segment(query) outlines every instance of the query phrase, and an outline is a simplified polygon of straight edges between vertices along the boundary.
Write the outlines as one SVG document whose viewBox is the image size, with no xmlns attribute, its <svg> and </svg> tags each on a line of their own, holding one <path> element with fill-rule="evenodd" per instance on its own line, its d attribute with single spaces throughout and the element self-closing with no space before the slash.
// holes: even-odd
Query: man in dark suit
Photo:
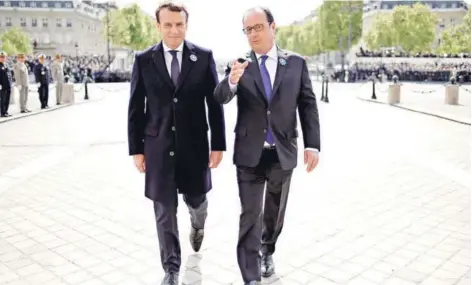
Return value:
<svg viewBox="0 0 472 285">
<path fill-rule="evenodd" d="M 271 12 L 264 8 L 254 8 L 247 11 L 243 18 L 244 32 L 247 36 L 252 51 L 242 58 L 234 62 L 231 68 L 227 70 L 225 79 L 220 82 L 215 90 L 214 97 L 220 103 L 229 103 L 237 94 L 238 106 L 238 118 L 235 130 L 235 139 L 234 162 L 237 168 L 237 178 L 242 209 L 240 220 L 239 237 L 237 248 L 238 262 L 245 284 L 256 284 L 261 280 L 261 276 L 268 277 L 274 273 L 274 265 L 272 257 L 277 239 L 282 229 L 292 173 L 297 164 L 297 139 L 298 135 L 296 113 L 298 108 L 305 148 L 304 159 L 309 173 L 317 166 L 320 147 L 320 132 L 317 106 L 305 60 L 300 56 L 278 48 L 275 43 L 275 22 Z M 264 187 L 267 183 L 264 210 L 263 205 Z M 262 250 L 262 259 L 258 251 Z"/>
<path fill-rule="evenodd" d="M 199 251 L 204 235 L 204 226 L 207 214 L 207 204 L 206 194 L 212 187 L 210 169 L 218 166 L 226 149 L 224 115 L 222 106 L 215 101 L 213 93 L 218 81 L 214 59 L 211 51 L 197 46 L 185 40 L 187 25 L 188 13 L 185 7 L 170 3 L 160 5 L 156 12 L 157 27 L 163 39 L 160 43 L 136 54 L 131 79 L 131 86 L 128 116 L 128 130 L 129 154 L 133 156 L 137 169 L 145 174 L 145 195 L 153 201 L 159 241 L 162 266 L 166 274 L 162 284 L 167 285 L 178 285 L 178 275 L 181 264 L 181 253 L 177 223 L 177 209 L 178 193 L 181 193 L 189 209 L 191 220 L 190 242 L 195 251 Z M 211 153 L 209 149 L 207 116 L 205 106 L 205 100 L 208 108 L 209 123 L 211 131 Z"/>
<path fill-rule="evenodd" d="M 36 82 L 39 83 L 38 91 L 40 103 L 41 105 L 41 109 L 48 109 L 49 92 L 50 74 L 50 69 L 46 66 L 45 61 L 46 57 L 43 53 L 38 56 L 38 64 L 35 65 L 34 70 L 34 74 Z"/>
</svg>

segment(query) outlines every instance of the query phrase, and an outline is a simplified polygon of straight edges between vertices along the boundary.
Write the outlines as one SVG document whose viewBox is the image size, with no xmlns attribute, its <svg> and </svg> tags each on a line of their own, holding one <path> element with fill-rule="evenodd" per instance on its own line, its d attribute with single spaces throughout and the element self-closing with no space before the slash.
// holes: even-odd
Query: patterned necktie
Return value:
<svg viewBox="0 0 472 285">
<path fill-rule="evenodd" d="M 263 55 L 259 58 L 261 58 L 260 70 L 261 76 L 263 82 L 265 94 L 268 102 L 270 102 L 272 95 L 272 86 L 269 72 L 268 71 L 265 64 L 268 57 L 267 55 Z M 266 142 L 271 145 L 274 145 L 275 142 L 273 136 L 272 131 L 269 123 L 269 129 L 268 127 L 266 138 Z M 269 120 L 270 122 L 270 117 Z"/>
<path fill-rule="evenodd" d="M 177 87 L 179 75 L 180 75 L 180 70 L 179 63 L 177 57 L 177 50 L 171 50 L 169 51 L 172 56 L 171 67 L 171 78 L 175 87 Z"/>
</svg>

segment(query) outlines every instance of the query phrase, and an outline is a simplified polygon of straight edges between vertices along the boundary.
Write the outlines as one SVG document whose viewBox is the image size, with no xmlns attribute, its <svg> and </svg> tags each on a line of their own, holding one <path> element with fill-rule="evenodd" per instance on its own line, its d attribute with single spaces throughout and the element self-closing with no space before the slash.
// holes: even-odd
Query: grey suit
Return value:
<svg viewBox="0 0 472 285">
<path fill-rule="evenodd" d="M 15 81 L 16 84 L 19 89 L 19 93 L 20 109 L 21 111 L 25 111 L 27 110 L 27 106 L 29 87 L 28 70 L 26 64 L 18 61 L 13 66 Z"/>
<path fill-rule="evenodd" d="M 244 281 L 261 280 L 261 265 L 260 250 L 265 254 L 272 254 L 275 250 L 275 243 L 282 230 L 292 172 L 297 164 L 297 141 L 298 135 L 296 114 L 298 109 L 305 147 L 320 150 L 320 137 L 318 111 L 306 63 L 302 57 L 277 48 L 277 67 L 270 100 L 266 98 L 262 78 L 260 74 L 258 60 L 253 52 L 247 54 L 245 58 L 249 63 L 237 86 L 236 92 L 231 91 L 228 80 L 229 67 L 226 72 L 226 76 L 215 89 L 214 95 L 217 102 L 228 103 L 237 95 L 238 114 L 235 131 L 234 162 L 237 168 L 237 178 L 242 209 L 240 218 L 239 237 L 237 248 L 238 262 Z M 270 125 L 276 146 L 265 146 L 266 135 Z M 267 184 L 264 213 L 263 208 L 264 186 Z"/>
<path fill-rule="evenodd" d="M 52 78 L 56 84 L 56 103 L 58 104 L 62 103 L 63 88 L 64 82 L 64 76 L 63 67 L 62 63 L 55 61 L 51 64 L 51 68 Z"/>
</svg>

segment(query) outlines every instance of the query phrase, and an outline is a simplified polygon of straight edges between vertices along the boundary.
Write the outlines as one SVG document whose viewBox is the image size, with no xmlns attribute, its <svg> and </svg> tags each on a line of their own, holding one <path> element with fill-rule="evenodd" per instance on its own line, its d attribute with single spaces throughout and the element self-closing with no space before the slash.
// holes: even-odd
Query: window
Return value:
<svg viewBox="0 0 472 285">
<path fill-rule="evenodd" d="M 12 21 L 11 17 L 6 17 L 6 19 L 5 26 L 9 27 L 12 26 Z"/>
<path fill-rule="evenodd" d="M 48 19 L 46 18 L 42 18 L 42 27 L 48 27 Z"/>
<path fill-rule="evenodd" d="M 26 27 L 27 26 L 26 19 L 24 18 L 20 18 L 20 23 L 21 27 Z"/>
<path fill-rule="evenodd" d="M 58 28 L 62 27 L 62 19 L 61 18 L 57 18 L 56 21 L 56 27 L 60 27 Z"/>
<path fill-rule="evenodd" d="M 66 24 L 66 25 L 68 28 L 72 27 L 72 20 L 71 19 L 67 19 Z"/>
<path fill-rule="evenodd" d="M 36 18 L 32 18 L 32 27 L 37 27 L 37 19 Z"/>
</svg>

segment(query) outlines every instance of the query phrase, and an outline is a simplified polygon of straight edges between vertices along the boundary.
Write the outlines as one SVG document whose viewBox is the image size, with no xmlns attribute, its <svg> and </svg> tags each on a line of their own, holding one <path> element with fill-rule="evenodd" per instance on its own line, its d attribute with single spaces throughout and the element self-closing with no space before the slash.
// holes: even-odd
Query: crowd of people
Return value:
<svg viewBox="0 0 472 285">
<path fill-rule="evenodd" d="M 466 53 L 456 54 L 447 54 L 425 53 L 420 53 L 408 54 L 402 51 L 398 51 L 390 49 L 391 50 L 375 51 L 370 51 L 361 47 L 356 54 L 357 57 L 386 57 L 403 58 L 407 57 L 422 58 L 469 58 L 470 60 L 471 55 Z"/>
<path fill-rule="evenodd" d="M 129 74 L 121 72 L 121 73 L 106 71 L 109 65 L 107 56 L 103 55 L 92 55 L 74 56 L 62 55 L 64 74 L 68 79 L 71 82 L 79 83 L 84 81 L 86 74 L 91 74 L 91 80 L 95 82 L 121 82 L 129 80 Z M 31 82 L 34 82 L 34 78 L 33 74 L 34 66 L 38 65 L 38 60 L 37 56 L 27 55 L 25 60 L 30 76 Z M 12 66 L 17 60 L 15 56 L 8 56 L 7 64 Z M 53 57 L 46 55 L 45 65 L 49 66 L 54 61 Z M 113 58 L 109 60 L 112 62 Z"/>
<path fill-rule="evenodd" d="M 400 81 L 429 82 L 445 82 L 450 81 L 451 77 L 456 78 L 457 82 L 464 83 L 471 81 L 471 66 L 470 61 L 465 61 L 459 64 L 449 63 L 409 63 L 405 62 L 385 63 L 380 61 L 375 63 L 367 62 L 360 62 L 353 64 L 344 74 L 341 70 L 334 72 L 333 79 L 337 81 L 346 81 L 344 76 L 347 76 L 349 82 L 355 82 L 368 80 L 373 75 L 379 78 L 384 76 L 390 81 L 394 75 L 398 76 Z"/>
</svg>

